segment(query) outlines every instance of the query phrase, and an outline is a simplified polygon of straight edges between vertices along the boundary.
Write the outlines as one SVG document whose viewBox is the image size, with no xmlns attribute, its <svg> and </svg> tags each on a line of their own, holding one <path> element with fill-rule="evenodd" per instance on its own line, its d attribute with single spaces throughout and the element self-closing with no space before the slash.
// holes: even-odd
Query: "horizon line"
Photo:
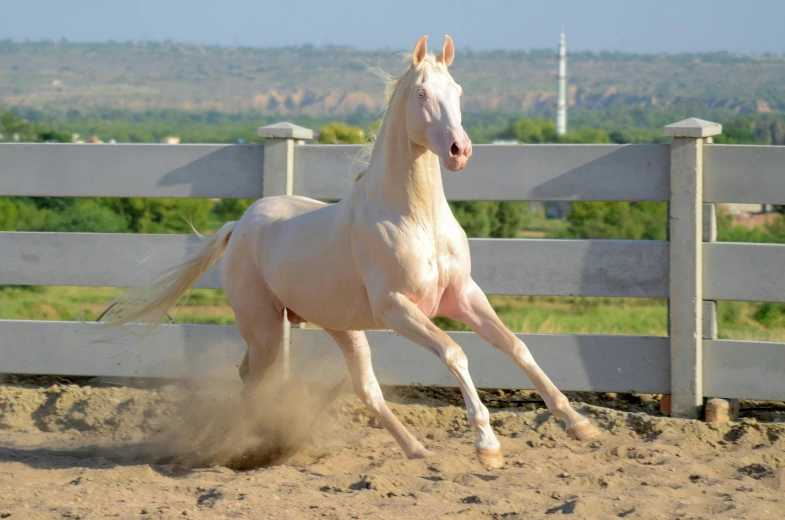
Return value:
<svg viewBox="0 0 785 520">
<path fill-rule="evenodd" d="M 31 44 L 43 44 L 108 45 L 112 44 L 121 45 L 131 44 L 136 45 L 157 44 L 211 48 L 238 49 L 256 49 L 260 50 L 271 49 L 346 49 L 369 52 L 403 52 L 405 48 L 380 47 L 372 48 L 367 48 L 346 44 L 319 44 L 307 43 L 284 45 L 255 45 L 212 43 L 201 43 L 190 41 L 177 41 L 169 39 L 157 40 L 153 39 L 139 40 L 73 40 L 63 37 L 56 39 L 43 38 L 35 40 L 28 38 L 24 40 L 9 38 L 0 39 L 0 44 L 9 42 L 20 45 Z M 785 57 L 785 52 L 781 53 L 772 52 L 752 53 L 734 52 L 727 50 L 699 51 L 683 51 L 675 52 L 655 51 L 635 52 L 615 50 L 568 50 L 568 54 L 614 54 L 636 56 L 670 56 L 723 54 L 735 57 Z M 461 52 L 484 53 L 504 52 L 513 53 L 543 51 L 559 48 L 558 37 L 553 47 L 509 48 L 498 48 L 477 50 L 467 46 L 461 47 L 456 45 L 456 51 Z"/>
</svg>

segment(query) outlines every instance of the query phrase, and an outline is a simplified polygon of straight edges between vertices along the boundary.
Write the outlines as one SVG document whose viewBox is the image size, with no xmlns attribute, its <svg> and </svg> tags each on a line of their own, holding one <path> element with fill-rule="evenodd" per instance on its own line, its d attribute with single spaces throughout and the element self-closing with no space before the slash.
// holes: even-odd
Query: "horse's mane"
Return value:
<svg viewBox="0 0 785 520">
<path fill-rule="evenodd" d="M 412 69 L 411 67 L 402 74 L 398 76 L 393 76 L 382 69 L 378 67 L 370 67 L 369 71 L 379 79 L 385 85 L 385 95 L 386 99 L 384 112 L 382 114 L 382 121 L 383 121 L 391 107 L 392 102 L 396 95 L 398 90 Z M 374 144 L 377 136 L 376 132 L 370 131 L 367 142 L 353 159 L 354 163 L 367 167 L 369 163 L 373 150 Z M 418 67 L 418 68 L 425 64 L 435 67 L 437 63 L 435 54 L 428 53 Z M 403 62 L 411 63 L 412 53 L 403 53 L 399 55 Z M 357 174 L 354 180 L 355 183 L 364 175 L 365 169 Z"/>
</svg>

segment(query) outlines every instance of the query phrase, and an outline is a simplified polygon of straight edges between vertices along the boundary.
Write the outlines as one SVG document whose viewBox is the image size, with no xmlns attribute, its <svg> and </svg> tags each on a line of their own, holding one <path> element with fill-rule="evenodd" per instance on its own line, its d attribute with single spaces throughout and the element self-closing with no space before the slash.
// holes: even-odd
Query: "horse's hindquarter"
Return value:
<svg viewBox="0 0 785 520">
<path fill-rule="evenodd" d="M 372 316 L 363 282 L 355 266 L 348 229 L 344 222 L 341 204 L 326 205 L 298 197 L 276 197 L 261 212 L 258 225 L 259 238 L 256 251 L 264 280 L 283 306 L 289 308 L 299 316 L 322 327 L 340 330 L 367 328 L 371 326 Z"/>
</svg>

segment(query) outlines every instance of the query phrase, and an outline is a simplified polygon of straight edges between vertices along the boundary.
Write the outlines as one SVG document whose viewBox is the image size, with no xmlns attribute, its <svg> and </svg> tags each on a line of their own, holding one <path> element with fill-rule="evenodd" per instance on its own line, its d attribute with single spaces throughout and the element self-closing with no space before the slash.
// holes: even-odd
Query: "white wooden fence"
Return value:
<svg viewBox="0 0 785 520">
<path fill-rule="evenodd" d="M 717 340 L 715 300 L 785 301 L 785 245 L 715 243 L 715 202 L 785 204 L 785 147 L 712 145 L 706 139 L 722 130 L 717 124 L 691 119 L 664 128 L 672 145 L 478 145 L 466 170 L 444 174 L 445 191 L 450 200 L 625 201 L 669 201 L 670 241 L 471 239 L 474 277 L 488 294 L 670 298 L 670 337 L 520 334 L 541 365 L 561 389 L 569 390 L 670 393 L 673 415 L 696 416 L 705 396 L 785 400 L 785 343 Z M 292 193 L 323 199 L 339 199 L 347 192 L 355 172 L 350 162 L 358 147 L 303 145 L 310 131 L 285 123 L 259 129 L 266 145 L 131 145 L 0 144 L 0 196 L 247 198 Z M 13 373 L 156 377 L 234 377 L 245 348 L 234 327 L 207 325 L 171 325 L 139 344 L 99 342 L 94 323 L 0 320 L 0 372 Z M 155 249 L 169 259 L 182 254 L 193 236 L 6 232 L 0 234 L 0 284 L 71 286 L 136 286 L 145 280 L 136 262 Z M 376 370 L 382 383 L 455 385 L 452 376 L 436 359 L 392 332 L 370 332 Z M 513 363 L 471 333 L 451 333 L 467 352 L 473 377 L 478 387 L 527 388 L 530 383 Z M 334 362 L 341 355 L 323 331 L 292 327 L 287 336 L 293 364 L 311 358 Z M 214 271 L 197 284 L 201 287 L 221 287 Z"/>
</svg>

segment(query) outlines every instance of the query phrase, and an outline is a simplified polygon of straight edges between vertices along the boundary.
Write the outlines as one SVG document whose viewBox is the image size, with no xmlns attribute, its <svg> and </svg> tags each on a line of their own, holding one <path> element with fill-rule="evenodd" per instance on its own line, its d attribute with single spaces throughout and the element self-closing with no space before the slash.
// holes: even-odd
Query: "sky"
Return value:
<svg viewBox="0 0 785 520">
<path fill-rule="evenodd" d="M 557 46 L 559 30 L 563 25 L 570 50 L 668 53 L 726 51 L 745 54 L 785 54 L 785 0 L 478 0 L 363 0 L 249 0 L 0 0 L 0 39 L 24 40 L 63 39 L 79 42 L 170 40 L 176 42 L 264 47 L 294 45 L 345 45 L 366 49 L 409 50 L 420 36 L 428 33 L 434 45 L 449 33 L 459 49 L 487 50 L 494 49 L 524 50 Z"/>
</svg>

